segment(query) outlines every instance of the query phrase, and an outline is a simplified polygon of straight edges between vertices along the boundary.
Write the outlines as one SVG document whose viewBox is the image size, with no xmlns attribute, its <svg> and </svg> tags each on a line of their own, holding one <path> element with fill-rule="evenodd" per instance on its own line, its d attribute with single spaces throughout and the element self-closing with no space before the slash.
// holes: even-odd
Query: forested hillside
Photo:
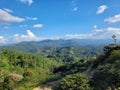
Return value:
<svg viewBox="0 0 120 90">
<path fill-rule="evenodd" d="M 119 90 L 120 88 L 120 45 L 115 45 L 115 44 L 113 45 L 109 45 L 104 47 L 104 53 L 99 56 L 94 60 L 89 61 L 85 62 L 81 62 L 67 65 L 59 67 L 55 69 L 54 68 L 54 73 L 60 73 L 63 78 L 60 83 L 60 90 L 92 90 Z"/>
<path fill-rule="evenodd" d="M 94 45 L 90 44 L 90 42 L 89 40 L 88 42 L 89 44 L 85 44 L 83 43 L 79 45 L 80 42 L 76 42 L 76 45 L 70 44 L 68 44 L 67 42 L 71 43 L 70 42 L 70 41 L 71 40 L 62 42 L 63 40 L 60 41 L 59 40 L 57 41 L 52 41 L 46 42 L 48 41 L 36 42 L 27 42 L 21 43 L 5 46 L 0 47 L 1 51 L 3 49 L 7 49 L 16 51 L 21 52 L 32 54 L 34 54 L 42 56 L 46 58 L 55 59 L 56 61 L 65 62 L 69 62 L 80 61 L 82 59 L 86 59 L 95 58 L 100 54 L 101 54 L 103 50 L 101 49 L 105 46 L 103 44 L 99 45 Z M 57 45 L 55 43 L 59 43 L 58 42 L 67 43 L 67 44 L 67 46 L 65 45 L 60 45 L 62 44 L 58 45 L 60 44 Z M 52 44 L 53 46 L 49 45 L 49 42 L 52 43 Z M 44 47 L 44 43 L 46 44 Z M 71 42 L 73 43 L 72 39 Z M 55 44 L 54 46 L 53 43 L 54 44 Z"/>
<path fill-rule="evenodd" d="M 51 73 L 53 69 L 55 66 L 59 66 L 61 64 L 59 63 L 58 63 L 54 60 L 46 59 L 48 58 L 43 58 L 42 56 L 38 56 L 31 54 L 21 53 L 9 50 L 3 49 L 0 53 L 0 90 L 16 90 L 14 89 L 21 90 L 32 90 L 32 88 L 41 84 L 44 82 L 54 79 L 56 79 L 56 76 Z"/>
<path fill-rule="evenodd" d="M 2 49 L 0 52 L 0 90 L 32 90 L 36 87 L 39 86 L 52 89 L 53 90 L 104 90 L 119 90 L 120 86 L 120 45 L 115 44 L 111 44 L 106 46 L 103 48 L 103 53 L 95 54 L 90 54 L 92 55 L 86 58 L 80 58 L 79 54 L 77 57 L 77 50 L 79 53 L 80 49 L 79 48 L 75 49 L 74 47 L 63 47 L 55 49 L 55 48 L 56 47 L 52 48 L 47 47 L 42 50 L 45 50 L 44 53 L 38 54 L 27 54 L 22 52 L 18 52 L 6 49 Z M 48 50 L 52 50 L 52 55 L 50 52 L 49 56 L 48 53 L 51 51 Z M 36 89 L 41 90 L 40 87 Z M 73 53 L 76 51 L 76 54 Z M 39 55 L 44 54 L 41 56 Z M 43 56 L 46 55 L 48 55 L 47 56 Z"/>
</svg>

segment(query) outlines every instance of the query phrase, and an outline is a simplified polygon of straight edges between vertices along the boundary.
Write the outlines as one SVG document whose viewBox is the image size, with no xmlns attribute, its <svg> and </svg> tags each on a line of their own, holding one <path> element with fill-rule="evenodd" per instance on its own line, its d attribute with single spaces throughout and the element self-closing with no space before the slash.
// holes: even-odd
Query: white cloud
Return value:
<svg viewBox="0 0 120 90">
<path fill-rule="evenodd" d="M 6 40 L 3 36 L 0 36 L 0 43 L 16 43 L 24 41 L 39 41 L 49 39 L 53 40 L 66 39 L 111 39 L 112 37 L 112 35 L 116 35 L 117 38 L 120 39 L 120 28 L 114 28 L 108 27 L 110 28 L 101 29 L 97 29 L 91 32 L 92 33 L 82 34 L 70 34 L 64 35 L 66 36 L 62 38 L 58 37 L 53 37 L 49 38 L 51 37 L 47 38 L 41 37 L 36 36 L 33 32 L 30 31 L 32 30 L 26 30 L 26 34 L 23 34 L 19 35 L 21 34 L 16 34 L 12 36 Z"/>
<path fill-rule="evenodd" d="M 26 25 L 22 25 L 18 26 L 21 28 L 25 28 L 29 26 L 25 24 Z"/>
<path fill-rule="evenodd" d="M 95 25 L 94 24 L 93 29 L 95 29 L 99 26 Z"/>
<path fill-rule="evenodd" d="M 11 42 L 16 43 L 24 41 L 39 41 L 44 39 L 42 37 L 38 37 L 32 32 L 30 31 L 32 30 L 26 30 L 26 33 L 28 34 L 21 34 L 23 35 L 16 34 L 12 36 L 9 40 L 11 40 Z"/>
<path fill-rule="evenodd" d="M 78 10 L 77 4 L 77 0 L 72 0 L 72 9 L 74 12 Z"/>
<path fill-rule="evenodd" d="M 27 30 L 27 35 L 21 35 L 21 39 L 29 41 L 27 40 L 34 40 L 35 39 L 36 41 L 37 37 L 29 30 Z"/>
<path fill-rule="evenodd" d="M 28 3 L 28 5 L 31 5 L 33 2 L 33 0 L 18 0 L 23 3 Z"/>
<path fill-rule="evenodd" d="M 36 24 L 32 26 L 35 28 L 42 28 L 43 26 L 43 24 Z"/>
<path fill-rule="evenodd" d="M 4 29 L 8 29 L 9 27 L 8 26 L 4 26 Z"/>
<path fill-rule="evenodd" d="M 28 20 L 38 20 L 38 18 L 34 17 L 35 18 L 27 17 L 25 18 Z"/>
<path fill-rule="evenodd" d="M 112 28 L 111 27 L 104 29 L 100 29 L 92 31 L 91 33 L 85 34 L 67 34 L 65 37 L 68 39 L 74 39 L 72 38 L 81 39 L 110 39 L 113 34 L 114 34 L 118 37 L 116 38 L 120 38 L 120 28 Z"/>
<path fill-rule="evenodd" d="M 0 36 L 0 43 L 5 43 L 6 41 L 4 37 L 2 36 Z"/>
<path fill-rule="evenodd" d="M 86 38 L 90 37 L 92 36 L 90 34 L 68 34 L 64 37 L 66 37 L 66 39 L 88 39 Z"/>
<path fill-rule="evenodd" d="M 5 23 L 18 22 L 23 22 L 25 19 L 24 18 L 20 18 L 16 16 L 14 16 L 8 13 L 7 11 L 0 9 L 0 23 Z"/>
<path fill-rule="evenodd" d="M 13 11 L 12 10 L 7 8 L 3 8 L 3 10 L 9 13 L 13 13 Z"/>
<path fill-rule="evenodd" d="M 19 42 L 19 34 L 16 34 L 13 36 L 12 37 L 13 42 Z"/>
<path fill-rule="evenodd" d="M 76 6 L 73 10 L 73 11 L 77 11 L 78 9 Z"/>
<path fill-rule="evenodd" d="M 96 13 L 97 14 L 101 14 L 109 7 L 105 5 L 101 5 L 103 6 L 98 7 L 98 9 Z"/>
<path fill-rule="evenodd" d="M 116 15 L 112 17 L 105 19 L 104 21 L 108 23 L 113 23 L 120 22 L 120 14 L 119 14 L 117 15 Z"/>
</svg>

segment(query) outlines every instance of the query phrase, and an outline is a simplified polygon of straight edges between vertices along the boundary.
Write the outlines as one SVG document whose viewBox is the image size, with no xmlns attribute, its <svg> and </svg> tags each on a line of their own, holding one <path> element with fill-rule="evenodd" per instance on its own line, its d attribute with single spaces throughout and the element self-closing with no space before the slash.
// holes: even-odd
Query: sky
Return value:
<svg viewBox="0 0 120 90">
<path fill-rule="evenodd" d="M 47 39 L 53 39 L 51 40 L 62 39 L 110 39 L 115 33 L 116 37 L 116 38 L 120 38 L 120 0 L 0 0 L 0 44 L 15 43 L 16 43 L 24 41 L 39 41 Z"/>
</svg>

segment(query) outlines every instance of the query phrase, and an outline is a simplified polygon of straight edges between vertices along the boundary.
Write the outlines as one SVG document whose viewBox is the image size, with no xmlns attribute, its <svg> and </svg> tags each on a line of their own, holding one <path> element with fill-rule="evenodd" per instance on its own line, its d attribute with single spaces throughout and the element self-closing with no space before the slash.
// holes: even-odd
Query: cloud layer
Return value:
<svg viewBox="0 0 120 90">
<path fill-rule="evenodd" d="M 111 39 L 113 35 L 116 35 L 117 38 L 120 39 L 120 28 L 114 28 L 108 27 L 110 28 L 100 29 L 96 29 L 91 32 L 92 33 L 84 34 L 69 34 L 65 35 L 64 39 Z M 20 34 L 22 35 L 18 34 L 15 34 L 9 38 L 7 39 L 6 39 L 2 36 L 0 36 L 0 43 L 16 43 L 24 41 L 39 41 L 47 39 L 55 40 L 60 39 L 62 39 L 62 36 L 61 38 L 59 37 L 53 37 L 49 38 L 41 37 L 36 36 L 33 32 L 30 31 L 32 30 L 26 30 L 26 34 Z M 9 42 L 10 41 L 12 42 Z"/>
<path fill-rule="evenodd" d="M 72 38 L 79 39 L 110 39 L 113 34 L 114 34 L 118 37 L 116 38 L 120 38 L 120 28 L 112 28 L 111 27 L 104 29 L 100 29 L 92 31 L 91 33 L 85 34 L 67 34 L 66 37 L 68 39 L 74 39 Z"/>
</svg>

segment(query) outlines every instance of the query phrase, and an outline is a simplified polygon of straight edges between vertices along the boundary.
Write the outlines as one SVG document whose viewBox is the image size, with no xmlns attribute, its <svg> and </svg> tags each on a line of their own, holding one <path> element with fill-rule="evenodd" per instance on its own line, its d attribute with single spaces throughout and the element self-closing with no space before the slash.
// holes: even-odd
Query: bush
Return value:
<svg viewBox="0 0 120 90">
<path fill-rule="evenodd" d="M 5 78 L 3 84 L 3 89 L 6 90 L 6 89 L 9 90 L 13 90 L 15 88 L 15 84 L 21 80 L 22 80 L 23 77 L 20 75 L 16 74 L 12 74 L 6 77 Z"/>
<path fill-rule="evenodd" d="M 89 86 L 89 81 L 88 77 L 84 74 L 72 74 L 74 75 L 69 75 L 62 79 L 61 82 L 60 86 L 61 90 L 92 90 Z"/>
</svg>

